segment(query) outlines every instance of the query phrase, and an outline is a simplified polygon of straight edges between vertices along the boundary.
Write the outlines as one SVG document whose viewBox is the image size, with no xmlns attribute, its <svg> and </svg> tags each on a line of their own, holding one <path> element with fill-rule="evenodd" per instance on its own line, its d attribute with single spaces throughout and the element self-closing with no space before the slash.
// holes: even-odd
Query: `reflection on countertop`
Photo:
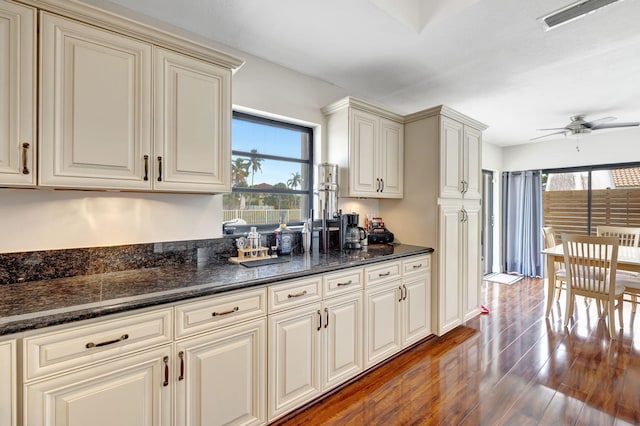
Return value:
<svg viewBox="0 0 640 426">
<path fill-rule="evenodd" d="M 0 285 L 0 335 L 8 334 L 125 311 L 256 286 L 266 285 L 285 280 L 419 254 L 431 253 L 433 249 L 400 244 L 386 245 L 370 245 L 363 250 L 339 251 L 322 254 L 316 251 L 306 255 L 292 256 L 289 262 L 249 268 L 229 263 L 207 262 L 147 268 L 47 280 Z"/>
</svg>

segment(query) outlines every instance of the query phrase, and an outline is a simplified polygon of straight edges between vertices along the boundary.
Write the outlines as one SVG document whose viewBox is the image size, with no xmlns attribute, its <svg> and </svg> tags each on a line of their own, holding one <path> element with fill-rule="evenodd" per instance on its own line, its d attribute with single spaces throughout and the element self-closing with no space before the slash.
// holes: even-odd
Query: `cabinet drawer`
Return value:
<svg viewBox="0 0 640 426">
<path fill-rule="evenodd" d="M 369 286 L 372 285 L 400 278 L 401 274 L 401 266 L 400 261 L 395 261 L 391 262 L 388 262 L 365 268 L 365 285 Z"/>
<path fill-rule="evenodd" d="M 329 297 L 353 291 L 361 290 L 363 286 L 363 281 L 362 276 L 363 270 L 359 268 L 323 275 L 324 296 Z"/>
<path fill-rule="evenodd" d="M 321 287 L 322 277 L 318 276 L 305 279 L 291 281 L 269 287 L 269 313 L 313 302 L 322 300 Z"/>
<path fill-rule="evenodd" d="M 406 275 L 428 271 L 430 268 L 431 259 L 429 255 L 428 255 L 411 258 L 403 261 L 402 260 L 403 274 Z"/>
<path fill-rule="evenodd" d="M 266 299 L 266 288 L 242 291 L 234 294 L 214 297 L 194 302 L 176 306 L 176 338 L 182 338 L 193 334 L 218 328 L 245 320 L 259 317 L 267 314 Z"/>
<path fill-rule="evenodd" d="M 161 344 L 170 343 L 172 339 L 172 307 L 162 310 L 137 314 L 128 315 L 119 319 L 107 320 L 82 326 L 76 326 L 39 335 L 31 336 L 24 339 L 25 367 L 25 381 L 38 377 L 77 367 L 81 367 L 114 357 Z"/>
</svg>

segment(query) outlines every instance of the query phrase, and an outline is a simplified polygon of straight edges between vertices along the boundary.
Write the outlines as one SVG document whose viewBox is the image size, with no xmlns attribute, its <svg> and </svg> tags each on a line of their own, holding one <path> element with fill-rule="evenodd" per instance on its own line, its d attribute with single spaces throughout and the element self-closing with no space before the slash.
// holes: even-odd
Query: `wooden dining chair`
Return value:
<svg viewBox="0 0 640 426">
<path fill-rule="evenodd" d="M 620 327 L 623 327 L 622 308 L 622 303 L 625 287 L 616 283 L 616 275 L 619 240 L 615 237 L 602 237 L 567 234 L 563 233 L 562 236 L 567 277 L 567 304 L 564 325 L 568 326 L 569 318 L 573 315 L 575 296 L 579 295 L 588 298 L 593 298 L 604 306 L 604 316 L 608 318 L 610 339 L 616 339 L 615 316 L 615 310 L 618 309 Z"/>
<path fill-rule="evenodd" d="M 620 246 L 639 247 L 640 241 L 640 228 L 636 227 L 608 226 L 597 226 L 596 231 L 598 236 L 609 236 L 618 238 Z M 632 312 L 635 313 L 638 302 L 637 296 L 640 295 L 640 274 L 632 271 L 618 270 L 618 282 L 624 282 L 627 289 L 626 293 L 632 298 L 624 300 L 632 302 Z"/>
<path fill-rule="evenodd" d="M 597 226 L 596 231 L 598 236 L 609 236 L 618 238 L 620 246 L 639 247 L 640 241 L 640 228 L 634 227 L 610 226 Z"/>
<path fill-rule="evenodd" d="M 549 271 L 547 272 L 549 280 L 553 279 L 555 284 L 554 290 L 556 298 L 556 301 L 560 299 L 562 289 L 566 288 L 566 271 L 564 265 L 560 262 L 555 262 L 554 271 Z M 554 248 L 557 244 L 554 232 L 552 227 L 548 226 L 549 227 L 543 227 L 542 230 L 545 242 L 545 248 Z M 551 275 L 553 272 L 553 278 Z"/>
</svg>

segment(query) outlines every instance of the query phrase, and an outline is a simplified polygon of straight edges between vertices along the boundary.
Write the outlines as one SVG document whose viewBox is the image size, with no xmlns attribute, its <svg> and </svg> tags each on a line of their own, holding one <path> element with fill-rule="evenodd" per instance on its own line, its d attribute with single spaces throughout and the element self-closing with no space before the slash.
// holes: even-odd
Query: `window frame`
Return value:
<svg viewBox="0 0 640 426">
<path fill-rule="evenodd" d="M 308 165 L 308 174 L 307 178 L 308 186 L 307 190 L 301 189 L 282 189 L 278 188 L 270 190 L 266 190 L 257 188 L 241 188 L 232 187 L 231 193 L 260 194 L 287 195 L 307 195 L 308 199 L 309 211 L 301 216 L 309 218 L 313 207 L 314 169 L 314 129 L 311 127 L 244 112 L 232 110 L 232 120 L 238 119 L 257 124 L 297 131 L 307 134 L 308 140 L 308 159 L 257 153 L 257 155 L 253 153 L 233 149 L 233 135 L 231 139 L 231 156 L 237 155 L 245 157 L 255 157 L 270 160 L 287 162 Z M 280 223 L 258 224 L 248 224 L 244 225 L 234 225 L 231 227 L 226 227 L 223 223 L 223 234 L 241 234 L 249 231 L 249 228 L 255 226 L 258 231 L 273 231 Z M 287 226 L 302 226 L 304 222 L 288 222 Z"/>
</svg>

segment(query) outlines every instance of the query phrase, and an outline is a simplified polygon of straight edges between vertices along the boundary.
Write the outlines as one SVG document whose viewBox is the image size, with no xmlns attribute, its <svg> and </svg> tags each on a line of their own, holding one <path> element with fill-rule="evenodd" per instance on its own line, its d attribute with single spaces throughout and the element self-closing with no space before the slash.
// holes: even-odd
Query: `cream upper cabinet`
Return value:
<svg viewBox="0 0 640 426">
<path fill-rule="evenodd" d="M 401 117 L 353 98 L 346 98 L 322 109 L 327 116 L 328 142 L 328 161 L 340 165 L 339 186 L 340 192 L 343 197 L 402 198 L 404 178 L 404 130 Z"/>
<path fill-rule="evenodd" d="M 0 341 L 0 367 L 4 373 L 0 382 L 0 425 L 17 426 L 17 392 L 16 394 L 17 377 L 16 344 L 14 340 Z"/>
<path fill-rule="evenodd" d="M 36 112 L 35 88 L 36 74 L 36 13 L 35 9 L 4 0 L 0 0 L 0 186 L 32 186 L 36 184 L 35 156 L 36 142 L 35 136 Z"/>
<path fill-rule="evenodd" d="M 231 69 L 241 64 L 240 60 L 207 47 L 96 9 L 67 4 L 72 19 L 45 11 L 40 11 L 40 58 L 38 176 L 37 184 L 44 187 L 113 190 L 218 193 L 231 191 L 230 167 L 231 157 Z M 28 162 L 34 154 L 13 143 L 10 157 L 12 164 L 26 152 Z M 0 151 L 0 177 L 4 172 L 3 159 Z M 20 138 L 27 142 L 28 135 Z"/>
<path fill-rule="evenodd" d="M 39 152 L 40 186 L 105 189 L 129 189 L 148 190 L 152 188 L 148 163 L 151 155 L 151 45 L 107 31 L 47 13 L 41 13 L 41 132 Z"/>
<path fill-rule="evenodd" d="M 231 154 L 230 149 L 231 103 L 231 71 L 226 68 L 160 48 L 155 48 L 154 101 L 155 144 L 154 159 L 157 170 L 154 182 L 155 189 L 166 191 L 222 192 L 229 192 L 231 188 L 230 177 Z"/>
<path fill-rule="evenodd" d="M 481 131 L 445 116 L 441 118 L 440 151 L 440 198 L 448 198 L 481 199 Z"/>
</svg>

